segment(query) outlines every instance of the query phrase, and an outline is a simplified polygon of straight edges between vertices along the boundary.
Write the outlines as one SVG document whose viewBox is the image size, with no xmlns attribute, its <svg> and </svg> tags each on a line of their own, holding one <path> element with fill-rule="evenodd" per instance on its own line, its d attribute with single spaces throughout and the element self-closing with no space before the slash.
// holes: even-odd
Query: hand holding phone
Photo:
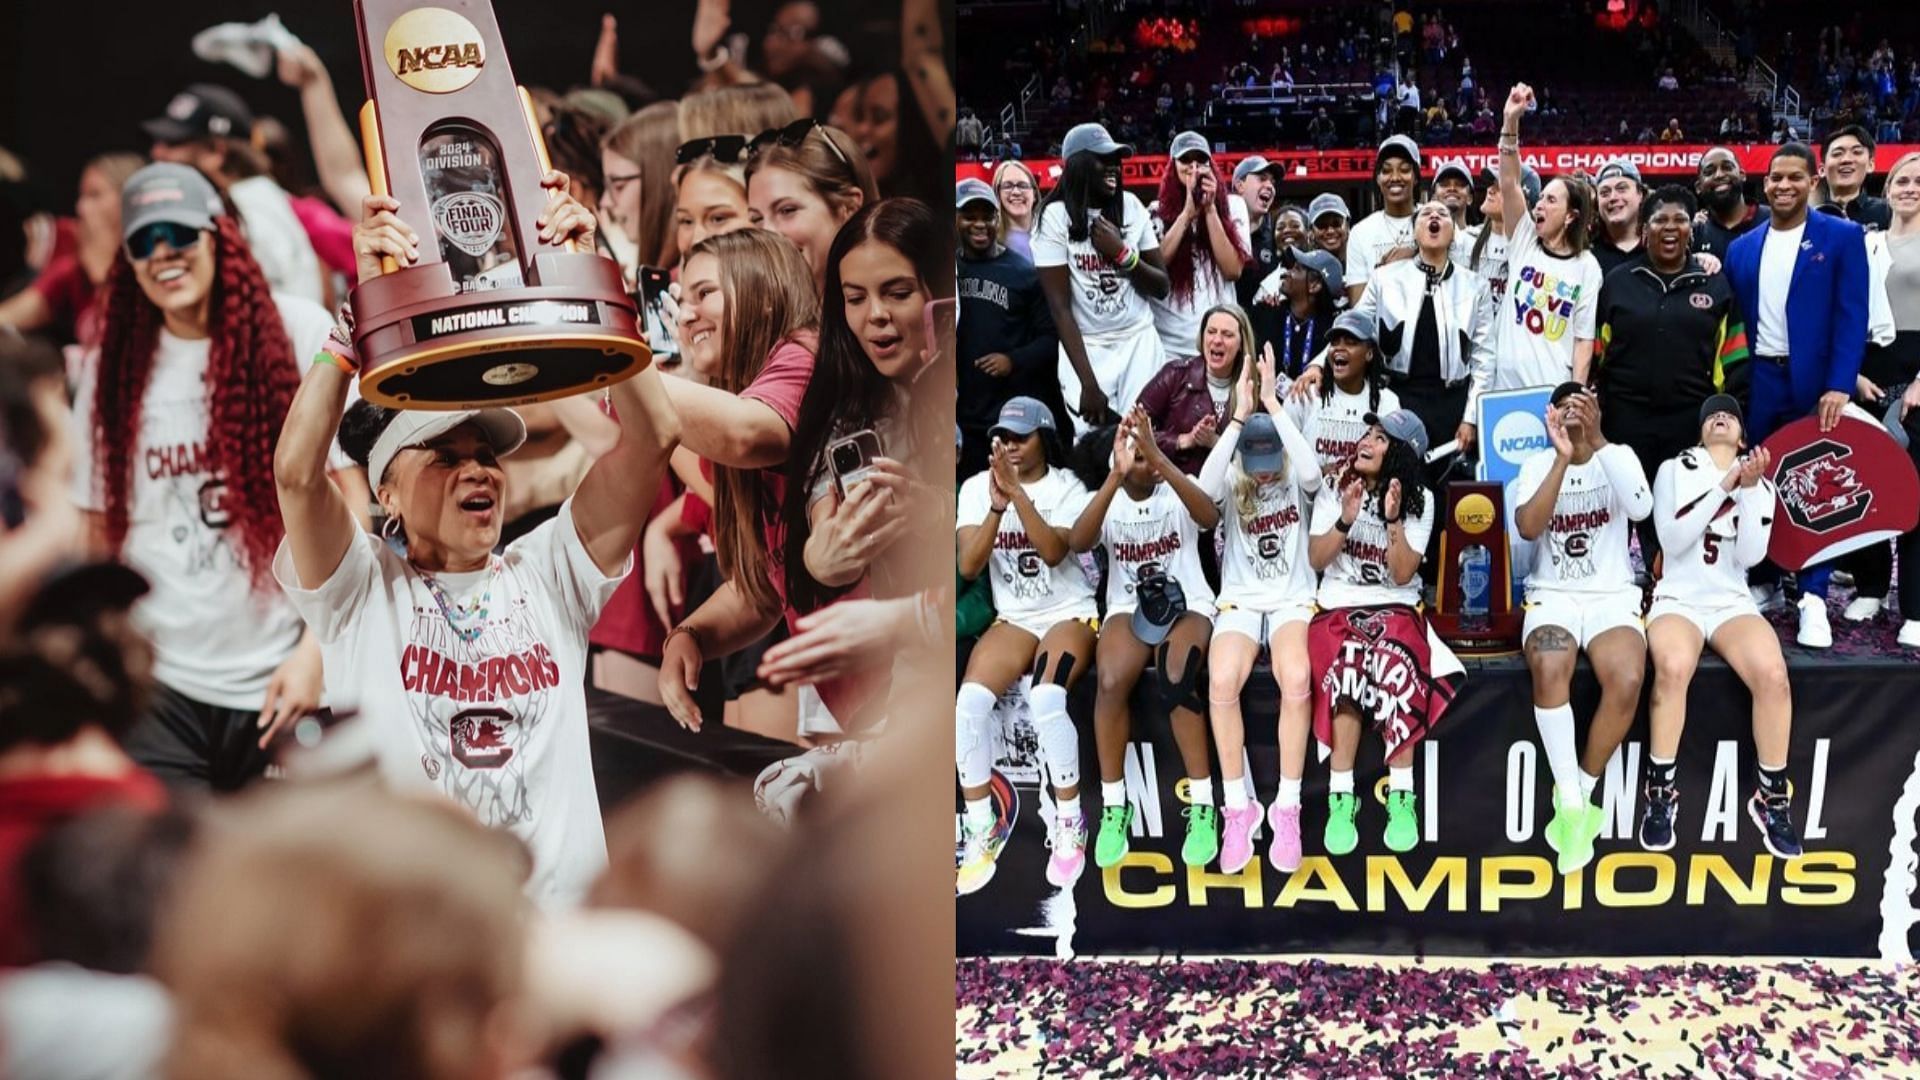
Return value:
<svg viewBox="0 0 1920 1080">
<path fill-rule="evenodd" d="M 853 487 L 868 477 L 873 470 L 873 460 L 882 456 L 878 436 L 872 429 L 865 429 L 832 442 L 827 449 L 827 462 L 838 494 L 843 501 Z"/>
</svg>

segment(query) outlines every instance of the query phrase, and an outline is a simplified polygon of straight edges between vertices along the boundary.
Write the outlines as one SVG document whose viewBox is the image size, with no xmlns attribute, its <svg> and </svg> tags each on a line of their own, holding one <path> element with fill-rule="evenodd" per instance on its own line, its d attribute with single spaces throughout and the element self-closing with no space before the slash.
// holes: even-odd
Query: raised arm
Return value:
<svg viewBox="0 0 1920 1080">
<path fill-rule="evenodd" d="M 336 363 L 316 361 L 309 369 L 295 395 L 275 449 L 274 471 L 278 500 L 295 571 L 302 589 L 318 589 L 332 576 L 359 529 L 345 497 L 328 477 L 329 450 L 336 437 L 353 373 Z M 380 230 L 406 229 L 392 213 L 398 204 L 382 197 L 369 196 L 363 201 L 369 216 L 377 219 Z M 374 249 L 401 258 L 405 249 L 400 240 L 381 237 Z M 356 228 L 355 252 L 366 250 L 367 234 Z"/>
<path fill-rule="evenodd" d="M 785 463 L 792 433 L 785 420 L 768 404 L 682 379 L 665 380 L 665 396 L 681 421 L 683 442 L 690 450 L 713 463 L 738 468 L 771 468 Z"/>
<path fill-rule="evenodd" d="M 1203 530 L 1210 530 L 1219 524 L 1220 514 L 1213 501 L 1201 487 L 1172 462 L 1152 437 L 1151 421 L 1143 412 L 1135 411 L 1136 432 L 1145 437 L 1138 440 L 1138 450 L 1145 455 L 1149 463 L 1171 487 L 1187 511 Z"/>
<path fill-rule="evenodd" d="M 913 84 L 914 96 L 937 146 L 947 146 L 953 134 L 956 117 L 956 92 L 945 62 L 942 24 L 937 0 L 903 0 L 901 19 L 902 41 L 902 67 Z"/>
<path fill-rule="evenodd" d="M 278 53 L 278 75 L 282 82 L 298 91 L 318 176 L 325 191 L 338 207 L 348 208 L 358 205 L 371 192 L 359 146 L 341 109 L 327 70 L 315 51 L 302 44 Z"/>
<path fill-rule="evenodd" d="M 1499 139 L 1499 181 L 1502 210 L 1502 227 L 1506 236 L 1511 238 L 1520 220 L 1529 214 L 1521 181 L 1522 167 L 1518 150 L 1519 122 L 1534 102 L 1534 92 L 1528 84 L 1518 82 L 1511 90 L 1503 111 L 1503 125 Z"/>
</svg>

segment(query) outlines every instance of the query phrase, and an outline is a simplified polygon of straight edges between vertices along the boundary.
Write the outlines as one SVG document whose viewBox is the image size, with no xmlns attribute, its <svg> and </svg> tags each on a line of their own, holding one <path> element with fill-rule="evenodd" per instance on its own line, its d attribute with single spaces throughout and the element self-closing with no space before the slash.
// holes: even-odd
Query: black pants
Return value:
<svg viewBox="0 0 1920 1080">
<path fill-rule="evenodd" d="M 1683 412 L 1652 414 L 1637 411 L 1627 406 L 1609 406 L 1603 403 L 1602 424 L 1607 440 L 1628 446 L 1636 456 L 1651 488 L 1661 465 L 1699 442 L 1698 402 Z M 1639 539 L 1644 563 L 1650 574 L 1660 545 L 1652 514 L 1633 525 Z"/>
<path fill-rule="evenodd" d="M 1886 399 L 1878 403 L 1856 398 L 1854 402 L 1877 417 L 1895 403 L 1920 371 L 1920 332 L 1908 331 L 1897 334 L 1894 342 L 1886 346 L 1869 346 L 1860 372 L 1884 391 Z M 1841 557 L 1835 565 L 1855 576 L 1856 596 L 1885 599 L 1892 583 L 1894 546 L 1910 542 L 1909 537 L 1900 537 L 1891 544 L 1879 544 Z M 1902 583 L 1901 594 L 1903 613 L 1908 618 L 1920 617 L 1910 613 L 1920 610 L 1920 595 L 1909 601 L 1909 557 L 1904 546 L 1901 550 Z M 1909 453 L 1920 466 L 1920 448 L 1909 445 Z M 1916 424 L 1909 419 L 1909 434 Z"/>
<path fill-rule="evenodd" d="M 198 702 L 166 686 L 156 684 L 148 711 L 131 727 L 124 746 L 130 756 L 171 789 L 183 792 L 235 792 L 260 777 L 272 758 L 268 751 L 260 748 L 259 710 L 236 710 Z"/>
</svg>

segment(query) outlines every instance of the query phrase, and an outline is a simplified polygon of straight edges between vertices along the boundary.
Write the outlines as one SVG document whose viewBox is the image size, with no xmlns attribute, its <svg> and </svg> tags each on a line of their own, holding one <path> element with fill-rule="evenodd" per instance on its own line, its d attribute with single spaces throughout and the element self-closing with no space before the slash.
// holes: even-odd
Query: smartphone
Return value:
<svg viewBox="0 0 1920 1080">
<path fill-rule="evenodd" d="M 954 355 L 958 313 L 956 297 L 945 297 L 928 302 L 923 309 L 923 340 L 928 351 L 928 360 L 922 369 L 922 373 Z"/>
<path fill-rule="evenodd" d="M 828 465 L 838 494 L 844 500 L 852 487 L 871 473 L 873 460 L 881 456 L 881 448 L 877 434 L 872 429 L 864 429 L 831 443 L 827 449 Z"/>
<path fill-rule="evenodd" d="M 678 365 L 679 347 L 673 328 L 669 326 L 665 309 L 671 277 L 668 270 L 641 265 L 638 269 L 638 301 L 649 344 L 656 364 L 665 361 L 668 369 Z"/>
</svg>

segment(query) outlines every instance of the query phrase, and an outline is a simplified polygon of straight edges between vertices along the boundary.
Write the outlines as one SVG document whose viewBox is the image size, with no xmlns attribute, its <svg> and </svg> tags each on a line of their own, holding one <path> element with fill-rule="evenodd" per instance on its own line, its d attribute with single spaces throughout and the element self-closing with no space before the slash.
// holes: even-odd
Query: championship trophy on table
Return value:
<svg viewBox="0 0 1920 1080">
<path fill-rule="evenodd" d="M 489 0 L 443 0 L 444 6 L 419 6 L 411 0 L 355 0 L 368 99 L 359 116 L 371 190 L 399 201 L 398 215 L 423 239 L 418 263 L 360 282 L 351 295 L 363 397 L 383 405 L 408 409 L 452 410 L 543 401 L 609 386 L 644 369 L 652 357 L 615 263 L 594 253 L 539 242 L 537 222 L 550 196 L 539 181 L 550 166 L 531 98 L 514 81 Z"/>
<path fill-rule="evenodd" d="M 1435 592 L 1435 610 L 1430 619 L 1436 634 L 1460 655 L 1496 655 L 1517 649 L 1524 614 L 1513 605 L 1512 560 L 1505 518 L 1502 485 L 1488 481 L 1453 481 L 1445 486 L 1445 510 Z"/>
</svg>

